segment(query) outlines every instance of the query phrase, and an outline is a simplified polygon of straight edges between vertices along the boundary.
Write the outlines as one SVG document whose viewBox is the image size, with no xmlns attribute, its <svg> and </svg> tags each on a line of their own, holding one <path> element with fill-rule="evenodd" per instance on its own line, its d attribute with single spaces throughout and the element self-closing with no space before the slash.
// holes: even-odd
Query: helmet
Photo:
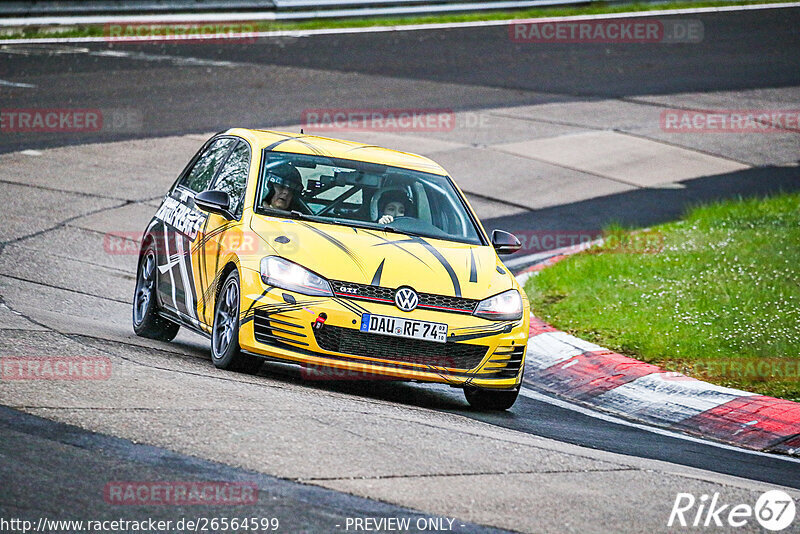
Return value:
<svg viewBox="0 0 800 534">
<path fill-rule="evenodd" d="M 404 204 L 409 211 L 413 205 L 413 203 L 405 187 L 394 186 L 381 189 L 374 193 L 370 201 L 370 212 L 371 220 L 377 220 L 383 212 L 384 207 L 390 202 L 400 202 Z"/>
<path fill-rule="evenodd" d="M 265 201 L 267 204 L 271 201 L 275 191 L 275 185 L 280 185 L 288 188 L 296 195 L 300 194 L 303 189 L 303 185 L 300 173 L 294 166 L 285 161 L 278 161 L 270 163 L 266 167 L 266 175 L 268 191 Z"/>
</svg>

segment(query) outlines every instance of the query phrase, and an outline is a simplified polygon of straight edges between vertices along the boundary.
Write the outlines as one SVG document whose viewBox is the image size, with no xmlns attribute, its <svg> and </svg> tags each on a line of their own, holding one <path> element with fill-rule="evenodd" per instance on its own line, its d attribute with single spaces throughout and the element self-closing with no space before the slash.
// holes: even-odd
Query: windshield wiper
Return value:
<svg viewBox="0 0 800 534">
<path fill-rule="evenodd" d="M 386 225 L 378 227 L 385 232 L 400 234 L 418 237 L 433 237 L 422 234 L 410 231 L 397 229 L 390 226 L 384 226 Z"/>
<path fill-rule="evenodd" d="M 291 210 L 289 213 L 290 217 L 295 219 L 306 220 L 313 220 L 312 218 L 301 212 L 296 210 Z"/>
<path fill-rule="evenodd" d="M 273 216 L 296 219 L 301 220 L 317 220 L 308 215 L 296 210 L 287 211 L 274 208 L 262 208 L 258 213 Z"/>
<path fill-rule="evenodd" d="M 334 218 L 328 219 L 335 224 L 359 228 L 371 230 L 375 230 L 419 237 L 435 237 L 410 231 L 402 230 L 386 225 L 380 225 L 376 223 L 364 223 L 353 220 L 343 220 Z M 324 223 L 329 221 L 320 221 Z"/>
<path fill-rule="evenodd" d="M 419 237 L 437 238 L 436 237 L 405 230 L 400 230 L 386 225 L 382 225 L 363 223 L 353 220 L 341 219 L 330 217 L 324 217 L 306 214 L 296 210 L 288 211 L 271 208 L 262 208 L 262 212 L 265 214 L 300 220 L 304 220 L 326 224 L 332 224 L 342 226 L 346 226 L 370 230 L 375 230 L 404 235 Z"/>
</svg>

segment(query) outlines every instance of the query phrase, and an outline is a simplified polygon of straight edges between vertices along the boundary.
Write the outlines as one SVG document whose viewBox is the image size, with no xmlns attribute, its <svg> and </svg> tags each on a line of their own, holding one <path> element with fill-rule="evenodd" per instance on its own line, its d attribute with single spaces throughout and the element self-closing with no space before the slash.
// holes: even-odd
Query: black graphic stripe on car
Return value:
<svg viewBox="0 0 800 534">
<path fill-rule="evenodd" d="M 470 272 L 469 283 L 477 283 L 477 272 L 476 261 L 474 253 L 472 248 L 469 249 L 470 255 Z"/>
<path fill-rule="evenodd" d="M 496 332 L 510 328 L 512 329 L 522 323 L 519 321 L 503 321 L 490 326 L 483 326 L 467 327 L 455 328 L 450 332 L 458 332 L 466 334 L 488 331 Z"/>
<path fill-rule="evenodd" d="M 379 286 L 383 268 L 385 261 L 385 257 L 381 262 L 376 271 L 374 275 L 370 284 L 371 285 L 375 286 Z"/>
<path fill-rule="evenodd" d="M 382 241 L 381 243 L 378 243 L 372 246 L 392 245 L 413 257 L 430 269 L 431 269 L 430 265 L 421 258 L 416 255 L 412 252 L 399 245 L 399 243 L 403 242 L 406 240 L 399 241 L 395 241 L 387 239 L 381 236 L 370 231 L 366 231 L 364 232 Z"/>
<path fill-rule="evenodd" d="M 182 235 L 176 239 L 178 247 L 178 252 L 181 257 L 180 262 L 180 269 L 184 293 L 184 303 L 187 310 L 186 312 L 192 319 L 199 320 L 197 309 L 197 296 L 195 288 L 193 271 L 192 266 L 192 255 L 188 252 L 191 248 L 191 242 L 188 236 Z"/>
<path fill-rule="evenodd" d="M 428 250 L 430 254 L 434 256 L 444 268 L 448 274 L 452 282 L 455 294 L 458 297 L 462 297 L 460 283 L 456 274 L 452 266 L 446 258 L 432 245 L 419 236 L 410 236 L 406 239 L 392 242 L 397 243 L 407 242 L 419 244 Z"/>
<path fill-rule="evenodd" d="M 241 317 L 247 317 L 248 314 L 250 314 L 256 304 L 258 304 L 275 286 L 270 286 L 264 290 L 260 296 L 253 300 L 251 304 Z"/>
<path fill-rule="evenodd" d="M 319 300 L 310 300 L 306 301 L 298 301 L 293 304 L 275 303 L 252 307 L 246 312 L 244 316 L 240 316 L 240 323 L 241 325 L 245 324 L 253 319 L 257 311 L 269 316 L 292 312 L 302 309 L 309 306 L 313 306 L 322 301 Z"/>
<path fill-rule="evenodd" d="M 365 313 L 369 313 L 370 311 L 360 306 L 355 303 L 339 297 L 334 297 L 333 300 L 349 310 L 356 315 L 360 316 Z"/>
<path fill-rule="evenodd" d="M 192 248 L 192 252 L 196 252 L 202 247 L 204 248 L 207 243 L 212 239 L 218 235 L 226 231 L 237 224 L 237 221 L 229 221 L 211 231 L 206 233 L 204 228 L 202 237 Z"/>
<path fill-rule="evenodd" d="M 359 256 L 343 243 L 334 237 L 319 229 L 299 220 L 299 224 L 311 230 L 318 235 L 319 235 L 328 241 L 348 255 L 365 275 L 363 262 Z"/>
<path fill-rule="evenodd" d="M 264 148 L 264 151 L 272 151 L 277 147 L 284 143 L 293 140 L 298 139 L 302 136 L 290 136 L 276 132 L 273 132 L 277 135 L 284 135 L 285 138 L 277 141 Z"/>
<path fill-rule="evenodd" d="M 457 342 L 470 340 L 493 336 L 497 335 L 499 333 L 507 333 L 512 331 L 512 325 L 506 325 L 503 329 L 497 330 L 489 330 L 481 332 L 477 332 L 468 334 L 456 335 L 452 335 L 448 336 L 448 342 L 452 341 Z"/>
</svg>

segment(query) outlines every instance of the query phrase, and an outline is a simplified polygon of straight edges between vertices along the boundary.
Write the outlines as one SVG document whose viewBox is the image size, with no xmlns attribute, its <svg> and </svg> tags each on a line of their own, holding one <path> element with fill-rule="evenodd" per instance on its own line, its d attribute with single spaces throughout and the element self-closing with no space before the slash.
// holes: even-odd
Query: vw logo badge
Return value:
<svg viewBox="0 0 800 534">
<path fill-rule="evenodd" d="M 408 287 L 402 287 L 396 291 L 394 299 L 397 307 L 403 311 L 409 312 L 415 309 L 419 302 L 418 294 L 412 289 Z"/>
</svg>

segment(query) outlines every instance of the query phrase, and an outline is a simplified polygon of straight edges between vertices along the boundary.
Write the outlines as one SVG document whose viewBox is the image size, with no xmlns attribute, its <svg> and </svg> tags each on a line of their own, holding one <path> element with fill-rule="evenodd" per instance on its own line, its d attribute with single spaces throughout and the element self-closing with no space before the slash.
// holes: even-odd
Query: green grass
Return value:
<svg viewBox="0 0 800 534">
<path fill-rule="evenodd" d="M 623 354 L 714 383 L 800 402 L 800 194 L 792 193 L 761 199 L 742 199 L 695 207 L 680 221 L 655 227 L 645 234 L 651 253 L 626 253 L 643 239 L 628 233 L 629 247 L 617 240 L 604 250 L 573 256 L 531 278 L 526 287 L 535 314 L 559 328 Z M 663 249 L 656 253 L 654 244 L 663 244 Z M 652 236 L 664 236 L 662 242 Z"/>
<path fill-rule="evenodd" d="M 320 19 L 298 22 L 253 21 L 256 31 L 269 31 L 380 26 L 439 23 L 468 22 L 490 20 L 498 20 L 612 13 L 703 7 L 713 7 L 761 4 L 779 2 L 789 2 L 793 0 L 734 0 L 732 1 L 684 1 L 657 3 L 608 4 L 604 2 L 593 2 L 589 5 L 566 7 L 547 7 L 518 10 L 455 14 L 382 18 L 377 17 L 337 19 Z M 104 37 L 104 25 L 76 25 L 67 29 L 56 26 L 48 27 L 31 26 L 13 29 L 0 37 L 8 39 L 24 39 L 48 37 Z M 213 21 L 215 16 L 209 13 L 208 20 Z"/>
</svg>

